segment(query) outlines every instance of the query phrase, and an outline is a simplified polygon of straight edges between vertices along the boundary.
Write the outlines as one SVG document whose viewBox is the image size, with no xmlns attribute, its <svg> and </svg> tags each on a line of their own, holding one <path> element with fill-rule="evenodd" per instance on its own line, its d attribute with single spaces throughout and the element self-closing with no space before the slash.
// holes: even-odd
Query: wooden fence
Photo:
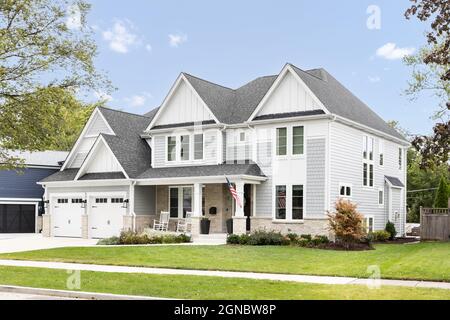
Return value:
<svg viewBox="0 0 450 320">
<path fill-rule="evenodd" d="M 450 209 L 445 208 L 424 208 L 420 207 L 420 235 L 422 240 L 431 240 L 450 241 Z"/>
</svg>

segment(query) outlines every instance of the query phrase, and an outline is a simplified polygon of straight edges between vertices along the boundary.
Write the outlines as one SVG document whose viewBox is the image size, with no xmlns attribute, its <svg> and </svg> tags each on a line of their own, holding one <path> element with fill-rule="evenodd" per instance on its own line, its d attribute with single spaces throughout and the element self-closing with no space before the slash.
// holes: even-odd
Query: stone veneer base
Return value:
<svg viewBox="0 0 450 320">
<path fill-rule="evenodd" d="M 279 232 L 283 234 L 293 233 L 300 234 L 323 235 L 330 237 L 330 232 L 328 229 L 328 221 L 325 219 L 317 219 L 305 220 L 301 222 L 295 223 L 285 223 L 271 220 L 273 218 L 251 217 L 251 231 L 262 230 L 271 230 Z"/>
</svg>

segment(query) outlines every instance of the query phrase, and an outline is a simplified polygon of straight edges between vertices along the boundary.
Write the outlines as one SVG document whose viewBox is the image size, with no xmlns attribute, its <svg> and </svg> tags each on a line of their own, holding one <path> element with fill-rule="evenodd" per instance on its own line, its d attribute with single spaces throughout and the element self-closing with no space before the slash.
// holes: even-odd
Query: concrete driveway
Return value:
<svg viewBox="0 0 450 320">
<path fill-rule="evenodd" d="M 44 237 L 40 234 L 0 234 L 0 253 L 8 253 L 28 251 L 35 250 L 56 248 L 63 247 L 73 247 L 94 246 L 98 240 L 92 239 L 66 238 L 48 238 Z"/>
</svg>

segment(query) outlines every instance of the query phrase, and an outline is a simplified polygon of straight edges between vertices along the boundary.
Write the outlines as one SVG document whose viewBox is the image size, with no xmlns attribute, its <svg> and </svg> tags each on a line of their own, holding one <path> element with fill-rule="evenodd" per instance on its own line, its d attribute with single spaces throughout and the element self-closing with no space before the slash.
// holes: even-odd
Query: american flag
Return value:
<svg viewBox="0 0 450 320">
<path fill-rule="evenodd" d="M 227 177 L 226 179 L 230 192 L 238 205 L 238 206 L 242 208 L 242 204 L 237 193 L 235 189 Z"/>
</svg>

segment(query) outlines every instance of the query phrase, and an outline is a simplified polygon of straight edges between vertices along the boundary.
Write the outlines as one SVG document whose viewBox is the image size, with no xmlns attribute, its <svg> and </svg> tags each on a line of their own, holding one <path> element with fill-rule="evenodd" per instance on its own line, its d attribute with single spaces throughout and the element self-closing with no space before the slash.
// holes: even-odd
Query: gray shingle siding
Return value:
<svg viewBox="0 0 450 320">
<path fill-rule="evenodd" d="M 325 181 L 326 149 L 326 142 L 325 138 L 311 138 L 306 140 L 306 171 L 307 175 L 306 178 L 305 213 L 305 217 L 310 218 L 325 218 L 325 194 L 326 192 Z"/>
<path fill-rule="evenodd" d="M 37 182 L 53 174 L 59 170 L 52 169 L 25 168 L 18 172 L 14 170 L 0 170 L 0 198 L 42 198 L 44 190 Z"/>
</svg>

